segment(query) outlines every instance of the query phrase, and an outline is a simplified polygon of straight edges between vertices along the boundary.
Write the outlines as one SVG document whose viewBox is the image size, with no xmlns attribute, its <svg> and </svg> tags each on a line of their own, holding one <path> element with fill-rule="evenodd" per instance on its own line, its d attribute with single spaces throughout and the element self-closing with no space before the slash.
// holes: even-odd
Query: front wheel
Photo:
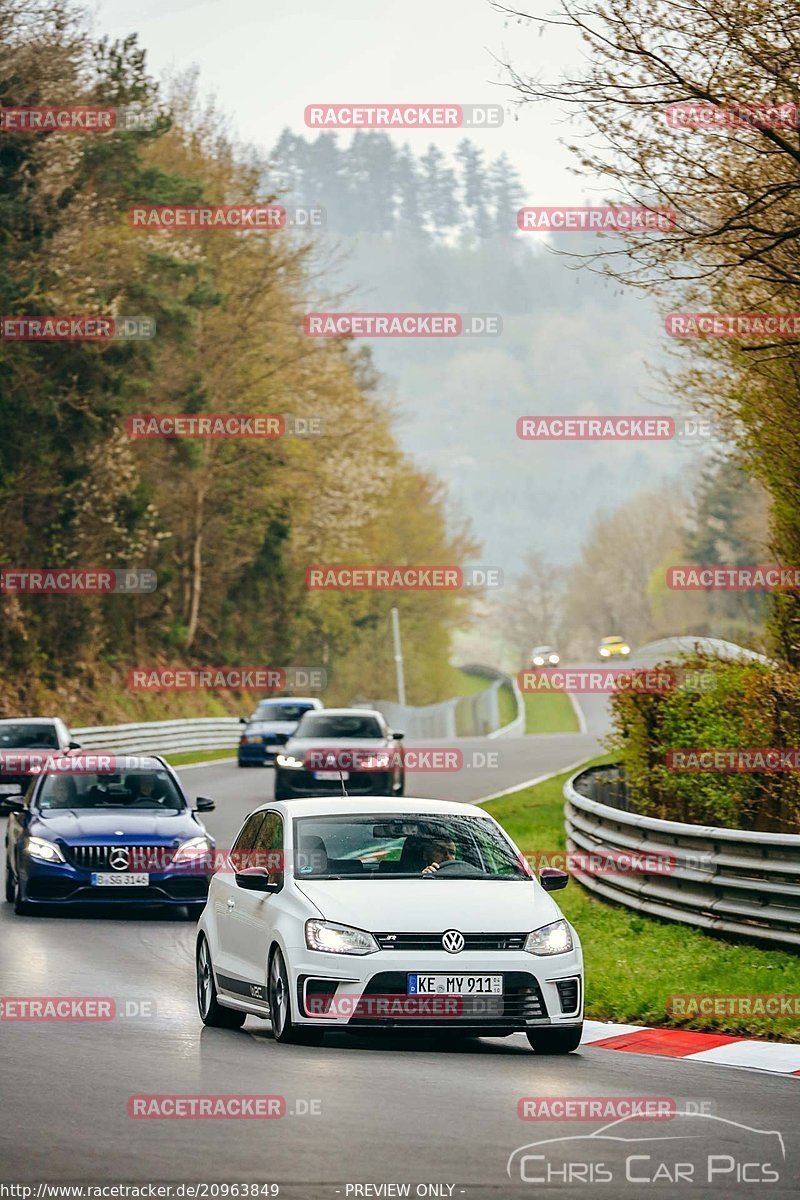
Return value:
<svg viewBox="0 0 800 1200">
<path fill-rule="evenodd" d="M 199 1013 L 204 1024 L 211 1027 L 234 1029 L 241 1028 L 246 1018 L 246 1013 L 224 1007 L 218 1003 L 217 994 L 208 944 L 206 939 L 203 935 L 198 942 L 196 961 L 197 977 L 197 996 Z"/>
<path fill-rule="evenodd" d="M 529 1030 L 526 1035 L 530 1045 L 537 1054 L 550 1055 L 559 1055 L 569 1053 L 577 1049 L 581 1041 L 583 1030 L 583 1024 L 563 1029 L 553 1028 L 545 1028 Z"/>
<path fill-rule="evenodd" d="M 268 985 L 270 1016 L 274 1037 L 277 1042 L 289 1044 L 319 1044 L 322 1038 L 323 1030 L 317 1028 L 296 1026 L 292 1020 L 291 1014 L 290 991 L 286 966 L 281 950 L 276 948 L 271 959 Z"/>
<path fill-rule="evenodd" d="M 6 864 L 5 871 L 5 900 L 10 903 L 13 903 L 15 899 L 15 886 L 7 850 Z"/>
<path fill-rule="evenodd" d="M 280 773 L 276 770 L 274 785 L 274 800 L 279 801 L 289 799 L 289 793 L 283 784 Z"/>
</svg>

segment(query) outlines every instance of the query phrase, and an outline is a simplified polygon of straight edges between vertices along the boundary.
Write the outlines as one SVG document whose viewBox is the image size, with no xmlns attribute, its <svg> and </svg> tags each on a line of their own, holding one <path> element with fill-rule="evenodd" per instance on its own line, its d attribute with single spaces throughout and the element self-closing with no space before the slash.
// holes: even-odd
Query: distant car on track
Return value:
<svg viewBox="0 0 800 1200">
<path fill-rule="evenodd" d="M 598 654 L 602 659 L 617 658 L 627 659 L 631 652 L 631 648 L 621 636 L 612 635 L 602 638 L 598 647 Z"/>
<path fill-rule="evenodd" d="M 269 802 L 247 817 L 231 852 L 232 869 L 214 875 L 196 941 L 197 998 L 201 1020 L 207 1025 L 239 1029 L 249 1014 L 270 1019 L 277 1042 L 318 1042 L 325 1030 L 420 1030 L 499 1037 L 521 1031 L 539 1054 L 566 1054 L 580 1045 L 583 1016 L 583 962 L 579 937 L 548 893 L 567 885 L 567 873 L 544 868 L 538 881 L 519 850 L 496 821 L 478 806 L 455 802 L 370 796 Z M 261 854 L 268 864 L 247 865 Z"/>
<path fill-rule="evenodd" d="M 4 755 L 28 751 L 51 751 L 55 754 L 65 753 L 71 748 L 79 748 L 66 724 L 58 717 L 21 717 L 0 720 L 0 814 L 8 810 L 7 800 L 14 797 L 19 798 L 28 788 L 31 778 L 4 763 Z"/>
<path fill-rule="evenodd" d="M 404 794 L 405 772 L 402 744 L 403 733 L 389 729 L 382 714 L 377 710 L 340 708 L 307 713 L 302 719 L 296 731 L 276 758 L 274 799 L 322 795 L 342 795 L 343 786 L 348 794 Z"/>
<path fill-rule="evenodd" d="M 308 697 L 284 697 L 262 700 L 248 719 L 241 718 L 246 727 L 241 734 L 238 751 L 238 767 L 274 765 L 277 754 L 295 731 L 305 712 L 321 710 L 324 706 L 318 698 Z"/>
<path fill-rule="evenodd" d="M 531 663 L 532 667 L 553 666 L 558 665 L 560 661 L 560 655 L 552 646 L 542 645 L 533 648 L 531 652 Z"/>
<path fill-rule="evenodd" d="M 213 868 L 214 842 L 197 814 L 214 809 L 214 801 L 201 797 L 193 810 L 175 772 L 158 756 L 134 759 L 116 758 L 108 770 L 55 770 L 28 778 L 29 790 L 25 800 L 15 796 L 6 834 L 5 896 L 19 915 L 43 906 L 110 902 L 146 906 L 186 906 L 195 917 L 204 905 Z M 87 768 L 99 756 L 86 754 Z"/>
</svg>

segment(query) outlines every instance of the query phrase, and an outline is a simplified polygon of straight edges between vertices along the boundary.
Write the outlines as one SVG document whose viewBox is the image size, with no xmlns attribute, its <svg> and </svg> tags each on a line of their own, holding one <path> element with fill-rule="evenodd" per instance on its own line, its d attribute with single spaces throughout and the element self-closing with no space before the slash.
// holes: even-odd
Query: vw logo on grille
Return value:
<svg viewBox="0 0 800 1200">
<path fill-rule="evenodd" d="M 445 950 L 451 953 L 458 953 L 463 950 L 465 943 L 465 939 L 462 933 L 454 928 L 445 932 L 442 936 L 442 944 Z"/>
<path fill-rule="evenodd" d="M 112 847 L 109 856 L 109 865 L 111 869 L 120 871 L 127 870 L 129 866 L 129 850 L 125 847 Z"/>
</svg>

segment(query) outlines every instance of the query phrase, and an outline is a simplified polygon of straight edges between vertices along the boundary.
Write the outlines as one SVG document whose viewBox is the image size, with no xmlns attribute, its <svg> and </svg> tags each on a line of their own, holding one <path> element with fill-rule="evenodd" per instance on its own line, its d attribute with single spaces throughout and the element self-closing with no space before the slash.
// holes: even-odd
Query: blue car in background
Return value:
<svg viewBox="0 0 800 1200">
<path fill-rule="evenodd" d="M 57 768 L 32 778 L 26 797 L 9 797 L 7 803 L 11 810 L 6 835 L 5 897 L 18 915 L 33 912 L 37 907 L 100 903 L 129 904 L 136 907 L 185 906 L 196 920 L 204 906 L 214 868 L 215 844 L 197 814 L 214 809 L 214 800 L 199 797 L 193 809 L 175 772 L 158 756 L 110 759 L 101 770 Z"/>
<path fill-rule="evenodd" d="M 238 767 L 274 765 L 277 755 L 295 731 L 305 712 L 323 709 L 323 704 L 319 699 L 311 697 L 284 697 L 262 700 L 248 719 L 241 719 L 245 727 L 241 736 L 238 751 Z"/>
</svg>

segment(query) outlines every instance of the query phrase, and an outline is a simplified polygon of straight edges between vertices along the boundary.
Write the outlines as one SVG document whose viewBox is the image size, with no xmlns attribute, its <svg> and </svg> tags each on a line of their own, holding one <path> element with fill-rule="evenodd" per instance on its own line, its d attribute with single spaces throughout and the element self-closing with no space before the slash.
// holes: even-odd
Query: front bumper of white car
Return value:
<svg viewBox="0 0 800 1200">
<path fill-rule="evenodd" d="M 573 930 L 574 949 L 562 954 L 541 957 L 518 949 L 466 950 L 452 955 L 441 949 L 385 949 L 366 955 L 334 954 L 292 947 L 287 965 L 290 975 L 294 1019 L 298 1024 L 330 1027 L 387 1028 L 453 1028 L 512 1032 L 544 1026 L 566 1027 L 580 1024 L 583 1018 L 583 961 L 579 942 Z M 501 976 L 502 994 L 428 995 L 409 994 L 409 979 L 411 975 L 468 976 Z"/>
</svg>

